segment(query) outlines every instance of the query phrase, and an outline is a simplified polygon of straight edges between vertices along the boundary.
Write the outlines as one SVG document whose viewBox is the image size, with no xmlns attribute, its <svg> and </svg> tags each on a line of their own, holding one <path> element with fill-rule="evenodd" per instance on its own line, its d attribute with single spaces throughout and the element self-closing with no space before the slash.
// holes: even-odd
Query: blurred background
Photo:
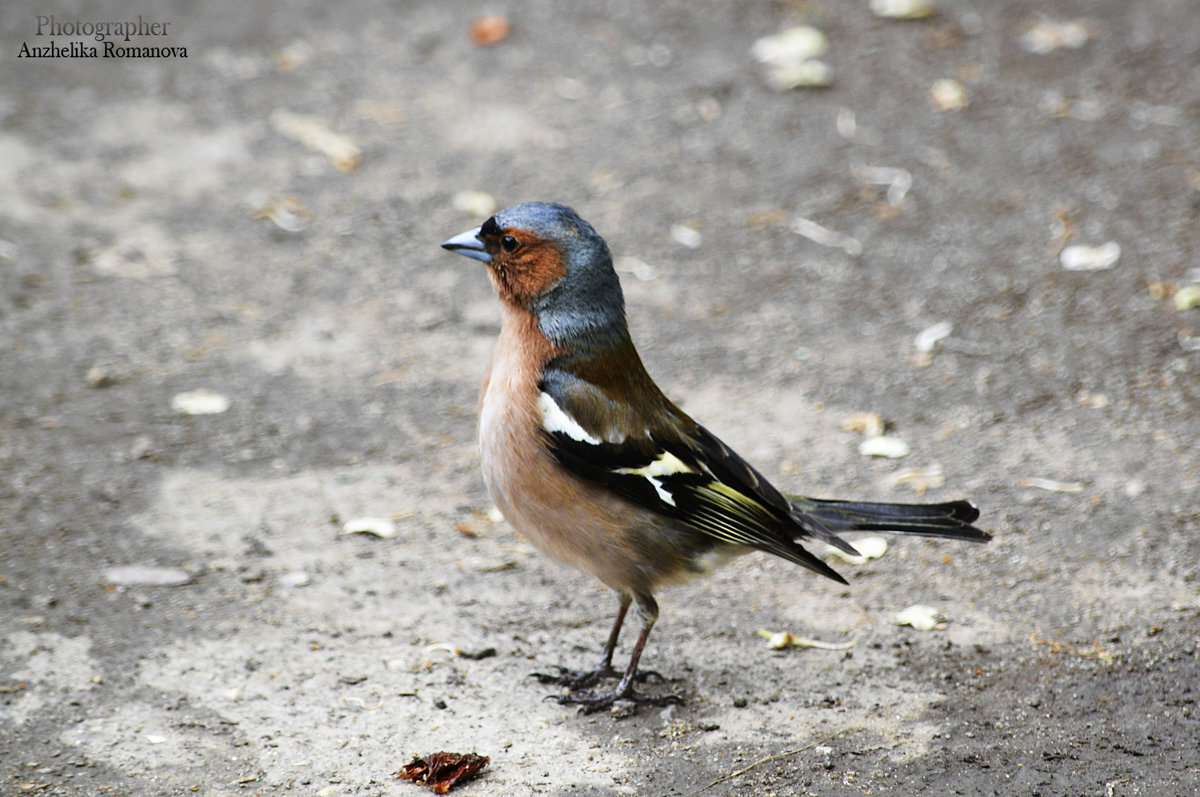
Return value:
<svg viewBox="0 0 1200 797">
<path fill-rule="evenodd" d="M 0 793 L 387 794 L 414 789 L 389 777 L 415 753 L 476 749 L 493 763 L 467 793 L 721 794 L 1184 793 L 1197 786 L 1200 481 L 1200 19 L 1194 2 L 775 2 L 768 0 L 636 2 L 153 3 L 8 0 L 0 11 L 0 753 Z M 541 558 L 490 514 L 474 454 L 475 397 L 500 317 L 483 270 L 437 247 L 502 207 L 531 199 L 571 204 L 608 239 L 626 290 L 631 329 L 649 369 L 668 394 L 790 492 L 887 500 L 975 500 L 996 538 L 987 549 L 905 539 L 868 564 L 837 563 L 854 585 L 848 593 L 765 557 L 746 557 L 708 581 L 668 593 L 647 661 L 689 697 L 686 707 L 625 720 L 579 718 L 547 702 L 529 671 L 591 661 L 614 604 L 602 588 Z M 855 643 L 851 653 L 767 650 L 759 627 Z M 166 31 L 105 44 L 71 29 L 140 17 Z M 934 607 L 940 625 L 924 633 L 891 621 L 912 603 Z"/>
</svg>

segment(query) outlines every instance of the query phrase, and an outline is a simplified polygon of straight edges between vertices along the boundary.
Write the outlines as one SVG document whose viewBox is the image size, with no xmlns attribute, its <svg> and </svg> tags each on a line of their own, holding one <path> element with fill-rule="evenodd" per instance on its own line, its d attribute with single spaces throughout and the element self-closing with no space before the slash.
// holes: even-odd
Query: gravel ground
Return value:
<svg viewBox="0 0 1200 797">
<path fill-rule="evenodd" d="M 479 795 L 1195 794 L 1200 788 L 1200 453 L 1200 307 L 1187 307 L 1200 239 L 1200 17 L 1191 1 L 949 2 L 931 20 L 881 20 L 862 2 L 499 2 L 512 30 L 494 46 L 473 44 L 467 27 L 485 8 L 462 0 L 265 4 L 6 1 L 0 20 L 0 738 L 0 794 L 402 795 L 426 793 L 391 776 L 414 755 L 443 750 L 489 755 L 486 773 L 455 792 Z M 545 560 L 489 513 L 473 441 L 476 394 L 500 315 L 482 269 L 437 244 L 480 221 L 463 191 L 485 192 L 473 204 L 547 199 L 573 205 L 609 239 L 623 276 L 633 337 L 664 390 L 790 492 L 887 500 L 972 498 L 996 539 L 987 547 L 895 538 L 883 558 L 842 568 L 849 590 L 758 554 L 660 597 L 663 613 L 645 659 L 687 703 L 630 717 L 581 716 L 552 702 L 531 672 L 594 661 L 616 603 L 600 585 Z M 62 24 L 133 18 L 170 26 L 119 46 L 185 46 L 187 57 L 25 57 L 21 49 L 88 38 L 37 34 L 39 14 Z M 802 23 L 828 36 L 829 88 L 777 91 L 752 53 L 755 41 Z M 912 450 L 900 461 L 863 457 L 846 417 L 875 411 Z M 1120 245 L 1110 269 L 1065 270 L 1062 248 Z M 855 645 L 849 650 L 769 650 L 759 628 Z M 893 625 L 894 614 L 915 603 L 934 607 L 945 623 L 927 632 Z M 227 399 L 223 413 L 184 415 L 178 398 L 201 390 Z M 389 518 L 395 537 L 343 533 L 348 520 Z M 951 332 L 923 354 L 916 336 L 942 322 Z"/>
</svg>

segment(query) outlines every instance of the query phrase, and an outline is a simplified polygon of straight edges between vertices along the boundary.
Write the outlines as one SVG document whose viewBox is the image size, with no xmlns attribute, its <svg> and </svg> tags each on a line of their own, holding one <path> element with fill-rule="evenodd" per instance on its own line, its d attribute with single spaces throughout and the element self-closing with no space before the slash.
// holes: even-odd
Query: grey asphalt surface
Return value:
<svg viewBox="0 0 1200 797">
<path fill-rule="evenodd" d="M 1196 794 L 1200 787 L 1200 453 L 1200 307 L 1176 307 L 1200 245 L 1200 17 L 1191 1 L 948 3 L 928 21 L 880 20 L 862 2 L 466 3 L 100 3 L 7 1 L 0 13 L 0 792 L 5 795 L 399 795 L 425 792 L 390 775 L 414 755 L 446 750 L 489 755 L 490 768 L 454 793 L 640 795 Z M 987 547 L 893 538 L 883 558 L 841 568 L 849 590 L 763 556 L 743 557 L 708 580 L 668 591 L 645 660 L 686 705 L 625 718 L 578 715 L 550 701 L 530 672 L 593 663 L 616 605 L 601 586 L 545 560 L 489 513 L 473 443 L 476 389 L 499 324 L 483 269 L 438 249 L 439 242 L 480 222 L 459 196 L 471 189 L 506 205 L 537 198 L 571 204 L 606 237 L 619 260 L 634 339 L 663 390 L 791 493 L 884 500 L 974 500 L 995 540 Z M 143 18 L 171 23 L 158 45 L 187 47 L 187 58 L 22 58 L 42 14 L 60 21 Z M 824 90 L 774 91 L 750 52 L 756 39 L 804 22 L 825 31 L 833 84 Z M 899 461 L 863 457 L 846 417 L 876 411 L 912 451 Z M 1040 23 L 1076 21 L 1086 33 L 1082 46 L 1030 53 L 1021 38 Z M 1068 271 L 1059 263 L 1062 245 L 1120 245 L 1120 259 L 1108 270 Z M 855 645 L 847 651 L 768 649 L 759 628 Z M 512 32 L 490 48 L 472 44 L 467 26 L 485 11 L 507 15 Z M 224 413 L 186 416 L 172 402 L 199 389 L 226 397 Z M 893 615 L 913 604 L 931 605 L 945 620 L 928 632 L 893 624 Z M 857 255 L 795 233 L 798 217 L 859 242 Z M 938 111 L 928 91 L 946 77 L 961 82 L 967 107 Z M 389 518 L 396 537 L 343 533 L 346 521 Z M 947 321 L 952 331 L 922 356 L 917 333 Z M 901 471 L 926 472 L 923 497 Z"/>
</svg>

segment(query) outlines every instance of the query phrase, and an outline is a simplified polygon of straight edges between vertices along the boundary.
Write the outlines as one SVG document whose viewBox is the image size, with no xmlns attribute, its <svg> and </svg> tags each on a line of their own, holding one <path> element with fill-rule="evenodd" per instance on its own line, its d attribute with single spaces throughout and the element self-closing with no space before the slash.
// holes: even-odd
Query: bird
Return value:
<svg viewBox="0 0 1200 797">
<path fill-rule="evenodd" d="M 567 687 L 566 693 L 551 697 L 586 712 L 680 703 L 679 695 L 642 692 L 639 662 L 660 612 L 655 596 L 661 589 L 706 575 L 735 556 L 754 551 L 770 553 L 844 585 L 846 579 L 800 544 L 815 539 L 854 556 L 858 551 L 839 534 L 854 531 L 886 531 L 985 543 L 991 535 L 973 526 L 980 511 L 966 500 L 929 504 L 901 504 L 821 499 L 784 494 L 742 457 L 668 399 L 648 374 L 628 330 L 622 289 L 607 242 L 569 206 L 550 202 L 528 202 L 500 210 L 480 225 L 440 244 L 444 249 L 483 263 L 501 305 L 501 326 L 480 391 L 478 440 L 482 473 L 490 497 L 507 522 L 547 556 L 592 575 L 618 594 L 618 610 L 598 665 L 590 670 L 537 674 L 543 681 Z M 613 669 L 613 658 L 628 609 L 635 603 L 642 626 L 624 671 Z"/>
</svg>

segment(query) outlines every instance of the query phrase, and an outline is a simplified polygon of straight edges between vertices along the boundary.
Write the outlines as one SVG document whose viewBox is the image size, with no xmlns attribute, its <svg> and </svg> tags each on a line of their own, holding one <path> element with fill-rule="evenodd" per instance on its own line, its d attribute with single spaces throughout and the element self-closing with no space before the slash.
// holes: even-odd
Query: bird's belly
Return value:
<svg viewBox="0 0 1200 797">
<path fill-rule="evenodd" d="M 482 470 L 490 496 L 507 521 L 539 550 L 554 559 L 591 574 L 617 591 L 652 593 L 660 586 L 681 583 L 703 575 L 742 550 L 737 546 L 719 546 L 713 540 L 623 498 L 562 468 L 534 434 L 513 433 L 520 423 L 532 421 L 515 415 L 511 404 L 489 401 L 486 395 L 481 410 L 479 436 Z"/>
</svg>

